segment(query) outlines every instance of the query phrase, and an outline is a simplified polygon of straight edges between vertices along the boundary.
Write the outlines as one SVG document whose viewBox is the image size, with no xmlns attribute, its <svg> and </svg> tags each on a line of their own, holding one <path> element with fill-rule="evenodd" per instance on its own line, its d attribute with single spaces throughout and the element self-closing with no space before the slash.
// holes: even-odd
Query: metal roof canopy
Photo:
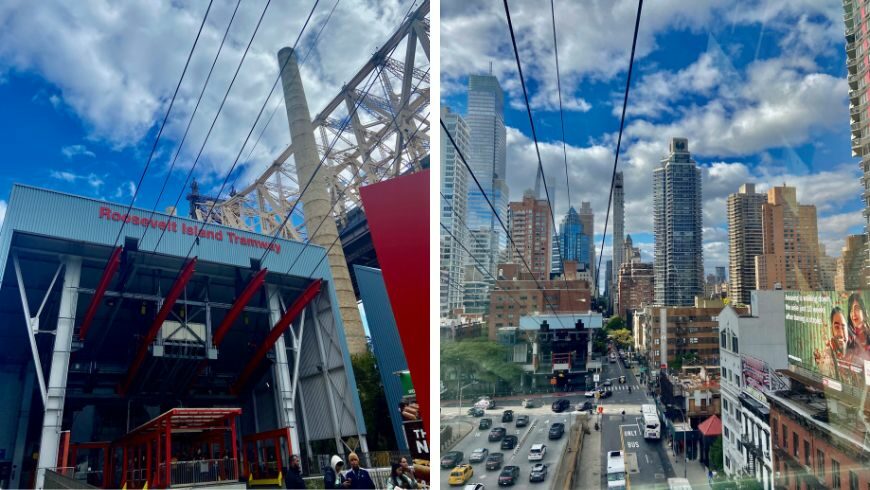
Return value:
<svg viewBox="0 0 870 490">
<path fill-rule="evenodd" d="M 264 286 L 252 297 L 221 343 L 218 357 L 207 360 L 214 373 L 197 378 L 206 387 L 197 393 L 187 389 L 178 373 L 197 372 L 187 368 L 208 359 L 199 353 L 168 365 L 168 370 L 159 371 L 166 358 L 148 357 L 153 373 L 143 364 L 139 378 L 171 383 L 176 393 L 197 398 L 204 404 L 228 405 L 231 395 L 208 390 L 217 386 L 229 387 L 253 352 L 248 344 L 260 345 L 272 326 L 275 312 L 290 305 L 310 283 L 322 279 L 324 287 L 298 320 L 305 323 L 304 336 L 293 326 L 272 351 L 285 350 L 283 369 L 289 367 L 298 396 L 289 399 L 301 412 L 306 441 L 365 435 L 363 419 L 329 268 L 323 247 L 278 239 L 279 251 L 272 251 L 261 264 L 257 264 L 265 248 L 229 241 L 229 234 L 265 244 L 271 237 L 155 212 L 154 220 L 177 223 L 178 233 L 168 232 L 157 245 L 160 230 L 125 224 L 120 245 L 124 247 L 121 262 L 99 304 L 86 339 L 80 343 L 75 333 L 63 402 L 68 406 L 124 402 L 112 388 L 123 376 L 143 335 L 184 263 L 184 257 L 196 237 L 182 233 L 183 225 L 222 234 L 225 240 L 200 238 L 190 255 L 199 257 L 195 272 L 168 319 L 182 323 L 206 323 L 203 313 L 207 304 L 213 314 L 210 323 L 215 330 L 259 267 L 270 269 Z M 124 214 L 126 206 L 15 184 L 0 235 L 0 319 L 6 327 L 0 330 L 0 365 L 31 366 L 35 357 L 27 347 L 32 330 L 42 372 L 49 373 L 66 259 L 81 259 L 81 276 L 76 293 L 72 320 L 77 330 L 104 273 L 121 223 L 101 217 L 102 209 Z M 14 264 L 19 263 L 29 312 L 24 310 Z M 155 395 L 153 385 L 138 386 L 139 400 Z M 129 215 L 150 216 L 150 210 L 133 209 Z M 18 401 L 0 401 L 11 408 Z M 186 314 L 180 319 L 176 316 L 186 307 Z"/>
<path fill-rule="evenodd" d="M 164 423 L 168 422 L 170 430 L 185 430 L 189 429 L 202 430 L 230 430 L 229 425 L 225 423 L 233 417 L 241 415 L 242 410 L 238 408 L 174 408 L 162 414 L 132 430 L 127 436 L 134 438 L 141 434 L 161 430 Z"/>
</svg>

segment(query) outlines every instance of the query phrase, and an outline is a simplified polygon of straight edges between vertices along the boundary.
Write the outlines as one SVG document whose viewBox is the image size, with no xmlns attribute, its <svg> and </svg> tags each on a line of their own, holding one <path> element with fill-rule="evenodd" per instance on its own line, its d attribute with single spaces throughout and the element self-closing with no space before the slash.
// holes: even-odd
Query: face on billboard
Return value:
<svg viewBox="0 0 870 490">
<path fill-rule="evenodd" d="M 786 336 L 790 363 L 846 385 L 862 388 L 865 384 L 865 361 L 870 360 L 870 329 L 867 324 L 865 292 L 789 291 L 786 295 Z"/>
</svg>

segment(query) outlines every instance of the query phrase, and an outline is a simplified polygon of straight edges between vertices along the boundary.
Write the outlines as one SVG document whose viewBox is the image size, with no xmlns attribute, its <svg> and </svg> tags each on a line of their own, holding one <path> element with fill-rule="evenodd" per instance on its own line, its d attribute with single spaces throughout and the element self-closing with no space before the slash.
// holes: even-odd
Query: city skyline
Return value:
<svg viewBox="0 0 870 490">
<path fill-rule="evenodd" d="M 688 137 L 701 170 L 704 193 L 704 241 L 705 273 L 728 264 L 726 199 L 745 182 L 756 182 L 759 193 L 784 182 L 797 188 L 799 201 L 815 203 L 819 211 L 819 237 L 831 255 L 839 255 L 848 235 L 863 232 L 860 169 L 850 153 L 842 3 L 769 5 L 766 9 L 736 7 L 731 1 L 682 8 L 674 5 L 646 5 L 642 22 L 619 164 L 625 180 L 625 234 L 631 234 L 645 261 L 652 261 L 652 224 L 648 212 L 653 201 L 648 177 L 666 152 L 667 139 L 674 136 Z M 589 199 L 596 214 L 595 243 L 600 248 L 630 43 L 630 36 L 611 36 L 599 31 L 609 22 L 631 25 L 635 7 L 617 1 L 612 8 L 595 4 L 588 16 L 565 10 L 557 19 L 572 205 Z M 476 3 L 476 9 L 446 5 L 443 11 L 442 102 L 462 112 L 462 92 L 468 73 L 494 73 L 504 85 L 510 201 L 517 200 L 536 172 L 537 160 L 503 15 L 498 7 Z M 546 42 L 540 37 L 551 30 L 549 10 L 512 4 L 517 39 L 535 39 L 519 44 L 547 182 L 556 190 L 555 214 L 562 217 L 568 208 L 551 38 Z M 615 218 L 611 209 L 604 255 L 610 257 Z M 800 29 L 812 29 L 816 46 L 797 41 Z M 593 58 L 563 56 L 563 53 L 594 52 Z M 574 36 L 576 30 L 588 31 L 588 35 Z M 610 19 L 599 25 L 591 19 Z"/>
</svg>

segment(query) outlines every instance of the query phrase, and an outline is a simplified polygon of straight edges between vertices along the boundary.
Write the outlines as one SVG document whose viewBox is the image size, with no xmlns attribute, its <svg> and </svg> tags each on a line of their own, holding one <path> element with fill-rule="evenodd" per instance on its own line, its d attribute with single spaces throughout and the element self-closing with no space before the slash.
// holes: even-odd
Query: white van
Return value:
<svg viewBox="0 0 870 490">
<path fill-rule="evenodd" d="M 609 490 L 626 490 L 626 485 L 625 466 L 624 457 L 622 451 L 609 451 L 607 459 L 607 482 Z"/>
</svg>

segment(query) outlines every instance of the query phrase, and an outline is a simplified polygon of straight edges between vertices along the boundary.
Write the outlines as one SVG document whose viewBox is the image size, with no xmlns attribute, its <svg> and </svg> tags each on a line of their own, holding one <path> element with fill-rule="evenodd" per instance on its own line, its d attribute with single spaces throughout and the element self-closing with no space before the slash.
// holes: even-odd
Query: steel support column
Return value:
<svg viewBox="0 0 870 490">
<path fill-rule="evenodd" d="M 65 260 L 64 279 L 56 330 L 55 340 L 46 395 L 46 400 L 35 487 L 43 488 L 46 469 L 56 467 L 60 433 L 63 420 L 63 412 L 71 346 L 75 320 L 82 261 L 81 257 L 71 256 Z"/>
<path fill-rule="evenodd" d="M 275 382 L 274 390 L 279 422 L 279 427 L 289 427 L 291 436 L 291 450 L 293 454 L 300 454 L 299 438 L 294 401 L 294 391 L 297 384 L 298 374 L 291 379 L 291 374 L 284 337 L 282 334 L 276 341 L 274 346 L 275 362 L 272 367 L 273 378 Z M 277 286 L 268 285 L 266 290 L 269 298 L 270 322 L 276 325 L 281 321 L 281 302 Z M 300 329 L 304 326 L 305 316 L 305 308 L 300 315 Z M 294 336 L 291 325 L 289 329 L 291 336 Z"/>
<path fill-rule="evenodd" d="M 329 372 L 327 355 L 322 337 L 321 325 L 317 317 L 317 309 L 316 304 L 312 314 L 315 336 L 318 348 L 318 353 L 320 364 L 322 367 L 321 372 L 326 393 L 334 432 L 334 438 L 338 452 L 347 455 L 341 435 L 342 433 L 338 418 L 337 410 Z"/>
</svg>

